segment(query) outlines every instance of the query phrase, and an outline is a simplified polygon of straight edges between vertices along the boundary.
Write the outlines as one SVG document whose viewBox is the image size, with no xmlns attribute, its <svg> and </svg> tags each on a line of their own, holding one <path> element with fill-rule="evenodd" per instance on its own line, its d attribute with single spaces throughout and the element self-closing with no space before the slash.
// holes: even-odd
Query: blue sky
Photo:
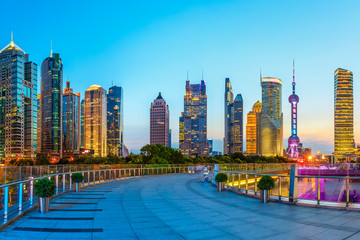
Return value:
<svg viewBox="0 0 360 240">
<path fill-rule="evenodd" d="M 86 89 L 93 84 L 98 84 L 108 89 L 113 84 L 124 87 L 125 144 L 136 153 L 141 146 L 149 142 L 149 107 L 160 91 L 170 107 L 170 126 L 173 130 L 172 139 L 176 147 L 178 140 L 178 118 L 183 108 L 186 74 L 188 70 L 191 83 L 200 83 L 202 70 L 207 85 L 208 105 L 208 137 L 215 140 L 215 150 L 222 151 L 224 88 L 224 77 L 230 77 L 233 87 L 234 94 L 242 93 L 244 101 L 244 119 L 254 103 L 261 97 L 259 78 L 260 67 L 264 76 L 279 77 L 283 83 L 284 139 L 290 135 L 290 105 L 287 100 L 291 92 L 292 60 L 295 58 L 297 87 L 297 92 L 300 98 L 298 134 L 305 146 L 311 146 L 314 151 L 333 152 L 333 98 L 334 90 L 333 73 L 338 66 L 354 72 L 355 139 L 359 141 L 359 86 L 358 81 L 360 50 L 359 46 L 360 2 L 355 0 L 339 1 L 324 0 L 316 1 L 255 0 L 247 1 L 220 0 L 142 1 L 23 1 L 3 1 L 0 19 L 0 46 L 6 46 L 10 40 L 10 32 L 14 31 L 14 42 L 31 55 L 30 59 L 39 65 L 50 53 L 50 42 L 52 38 L 54 52 L 59 52 L 64 64 L 64 81 L 69 78 L 73 88 L 83 96 Z"/>
</svg>

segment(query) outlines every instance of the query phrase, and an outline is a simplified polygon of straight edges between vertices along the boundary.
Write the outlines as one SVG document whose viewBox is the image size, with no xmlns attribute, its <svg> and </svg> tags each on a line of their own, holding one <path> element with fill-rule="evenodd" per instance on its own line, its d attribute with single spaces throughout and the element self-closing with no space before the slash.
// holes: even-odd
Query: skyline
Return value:
<svg viewBox="0 0 360 240">
<path fill-rule="evenodd" d="M 183 98 L 187 70 L 191 83 L 200 84 L 202 70 L 207 85 L 208 107 L 208 138 L 214 138 L 214 151 L 222 151 L 222 139 L 224 134 L 223 105 L 223 87 L 225 78 L 229 77 L 236 92 L 242 94 L 244 101 L 244 113 L 248 113 L 256 101 L 261 99 L 260 77 L 259 72 L 261 67 L 264 77 L 275 77 L 283 80 L 284 144 L 290 132 L 290 106 L 286 103 L 291 91 L 292 69 L 292 58 L 296 63 L 297 94 L 300 98 L 298 125 L 298 134 L 305 146 L 311 146 L 314 152 L 320 151 L 330 154 L 333 150 L 333 120 L 334 71 L 338 68 L 343 68 L 354 72 L 354 124 L 355 140 L 360 141 L 360 107 L 356 103 L 360 101 L 357 79 L 360 68 L 357 63 L 360 52 L 356 40 L 359 33 L 354 30 L 360 21 L 356 17 L 356 9 L 360 4 L 354 1 L 347 2 L 346 9 L 337 9 L 339 1 L 305 2 L 301 4 L 259 1 L 255 3 L 208 1 L 173 3 L 172 5 L 163 1 L 154 1 L 152 11 L 148 11 L 149 3 L 138 1 L 130 3 L 97 4 L 93 2 L 85 6 L 80 3 L 70 3 L 65 1 L 62 5 L 56 5 L 58 12 L 44 11 L 55 6 L 48 2 L 28 3 L 24 1 L 19 6 L 19 13 L 32 18 L 35 23 L 44 23 L 35 28 L 27 28 L 21 19 L 11 18 L 8 11 L 0 17 L 3 23 L 8 19 L 13 19 L 1 29 L 0 48 L 5 47 L 10 41 L 10 32 L 14 30 L 14 40 L 30 57 L 39 66 L 44 59 L 50 55 L 50 42 L 52 38 L 54 52 L 60 53 L 64 63 L 64 81 L 69 79 L 75 92 L 81 92 L 81 100 L 87 88 L 96 83 L 107 89 L 113 84 L 124 88 L 124 129 L 125 143 L 129 149 L 136 153 L 140 147 L 148 143 L 150 130 L 148 109 L 156 94 L 160 91 L 169 106 L 173 146 L 178 148 L 178 119 L 183 107 Z M 334 28 L 350 34 L 334 34 Z M 10 7 L 11 2 L 6 2 L 3 7 Z M 106 14 L 97 13 L 107 9 Z M 52 21 L 43 21 L 51 16 Z"/>
</svg>

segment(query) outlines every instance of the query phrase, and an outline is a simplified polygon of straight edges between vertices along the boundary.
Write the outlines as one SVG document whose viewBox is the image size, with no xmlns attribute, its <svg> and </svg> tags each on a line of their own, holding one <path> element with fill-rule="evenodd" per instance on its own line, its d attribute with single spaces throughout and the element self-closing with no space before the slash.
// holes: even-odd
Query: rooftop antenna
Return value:
<svg viewBox="0 0 360 240">
<path fill-rule="evenodd" d="M 52 48 L 52 38 L 51 41 L 51 53 L 50 57 L 52 57 L 53 53 Z"/>
<path fill-rule="evenodd" d="M 292 86 L 293 90 L 293 94 L 295 94 L 295 69 L 294 58 L 293 60 L 293 81 Z"/>
<path fill-rule="evenodd" d="M 14 47 L 12 46 L 14 46 L 13 35 L 13 31 L 11 31 L 11 39 L 10 46 Z"/>
</svg>

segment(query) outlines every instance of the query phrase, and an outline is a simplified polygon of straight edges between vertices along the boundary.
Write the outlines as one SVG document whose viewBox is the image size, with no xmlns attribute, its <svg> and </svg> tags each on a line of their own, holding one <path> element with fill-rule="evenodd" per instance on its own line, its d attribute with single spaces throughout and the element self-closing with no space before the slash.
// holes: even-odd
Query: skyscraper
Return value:
<svg viewBox="0 0 360 240">
<path fill-rule="evenodd" d="M 70 86 L 70 82 L 68 81 L 64 90 L 63 97 L 63 129 L 62 127 L 63 133 L 63 155 L 66 156 L 72 157 L 75 155 L 79 154 L 80 146 L 80 93 L 73 93 L 73 89 Z"/>
<path fill-rule="evenodd" d="M 81 115 L 80 132 L 81 132 L 80 135 L 80 148 L 84 148 L 84 128 L 85 122 L 84 113 L 85 99 L 81 100 L 81 108 L 80 106 Z"/>
<path fill-rule="evenodd" d="M 164 146 L 169 146 L 169 108 L 165 101 L 161 95 L 160 91 L 158 96 L 151 105 L 150 112 L 150 144 L 154 145 L 158 144 L 162 144 Z"/>
<path fill-rule="evenodd" d="M 232 88 L 229 78 L 225 78 L 225 130 L 224 145 L 224 154 L 232 154 L 236 152 L 243 152 L 243 100 L 241 94 L 238 94 L 234 100 Z"/>
<path fill-rule="evenodd" d="M 180 117 L 180 123 L 179 128 L 181 129 L 183 123 L 184 134 L 183 132 L 184 139 L 180 146 L 180 149 L 183 154 L 187 156 L 208 156 L 209 152 L 209 145 L 207 141 L 207 99 L 205 81 L 202 79 L 200 84 L 190 84 L 190 80 L 186 80 L 186 92 L 184 98 L 184 112 L 182 113 L 182 117 Z M 181 138 L 181 132 L 180 135 Z"/>
<path fill-rule="evenodd" d="M 84 133 L 84 144 L 85 149 L 90 149 L 94 150 L 94 156 L 98 156 L 103 157 L 107 156 L 107 95 L 105 89 L 98 85 L 93 85 L 85 91 L 85 95 L 84 118 L 85 118 Z"/>
<path fill-rule="evenodd" d="M 258 100 L 253 106 L 252 111 L 251 111 L 247 114 L 246 135 L 246 153 L 249 154 L 253 154 L 260 155 L 261 153 L 261 113 L 262 105 Z"/>
<path fill-rule="evenodd" d="M 62 157 L 62 97 L 63 87 L 62 83 L 63 79 L 63 65 L 58 53 L 51 53 L 51 55 L 42 62 L 41 71 L 41 145 L 41 154 L 46 154 L 58 159 Z"/>
<path fill-rule="evenodd" d="M 123 132 L 123 93 L 122 88 L 117 86 L 112 86 L 114 87 L 110 87 L 109 92 L 107 96 L 107 136 L 108 150 L 108 154 L 113 155 L 119 156 L 123 156 L 124 147 Z"/>
<path fill-rule="evenodd" d="M 39 153 L 41 152 L 41 121 L 41 94 L 38 94 L 37 97 L 38 110 L 37 111 L 37 136 L 40 136 L 38 137 L 37 138 L 37 147 L 36 152 Z"/>
<path fill-rule="evenodd" d="M 283 124 L 282 101 L 282 82 L 280 79 L 269 77 L 261 78 L 262 96 L 262 102 L 261 125 L 261 154 L 265 156 L 275 156 L 277 155 L 282 156 L 283 152 Z"/>
<path fill-rule="evenodd" d="M 24 52 L 20 47 L 15 44 L 12 37 L 10 43 L 0 51 L 0 82 L 1 86 L 0 97 L 0 159 L 7 161 L 14 159 L 30 158 L 32 159 L 36 157 L 37 141 L 37 65 L 33 62 L 29 61 L 29 55 Z"/>
<path fill-rule="evenodd" d="M 234 114 L 233 132 L 234 132 L 233 136 L 234 148 L 234 152 L 232 153 L 242 153 L 243 151 L 243 102 L 242 95 L 238 94 L 235 99 L 233 104 Z"/>
<path fill-rule="evenodd" d="M 334 152 L 336 160 L 344 158 L 344 154 L 350 154 L 354 152 L 354 139 L 353 116 L 353 74 L 351 71 L 339 68 L 334 72 L 334 84 L 335 88 L 334 95 L 334 128 L 335 126 L 334 137 L 335 146 Z"/>
</svg>

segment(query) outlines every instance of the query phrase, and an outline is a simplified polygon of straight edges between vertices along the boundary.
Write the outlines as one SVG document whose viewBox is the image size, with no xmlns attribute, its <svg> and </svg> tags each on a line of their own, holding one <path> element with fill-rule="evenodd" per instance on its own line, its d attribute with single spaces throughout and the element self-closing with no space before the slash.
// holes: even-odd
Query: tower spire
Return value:
<svg viewBox="0 0 360 240">
<path fill-rule="evenodd" d="M 204 74 L 202 69 L 202 80 L 204 80 L 204 76 L 203 78 Z"/>
<path fill-rule="evenodd" d="M 292 81 L 293 94 L 295 94 L 295 69 L 294 58 L 293 61 L 293 83 Z"/>
<path fill-rule="evenodd" d="M 52 38 L 51 41 L 51 52 L 50 56 L 51 58 L 53 53 L 52 48 Z"/>
<path fill-rule="evenodd" d="M 187 82 L 189 79 L 189 71 L 187 71 Z"/>
<path fill-rule="evenodd" d="M 14 47 L 13 35 L 13 31 L 11 31 L 11 37 L 10 46 L 13 47 Z"/>
</svg>

